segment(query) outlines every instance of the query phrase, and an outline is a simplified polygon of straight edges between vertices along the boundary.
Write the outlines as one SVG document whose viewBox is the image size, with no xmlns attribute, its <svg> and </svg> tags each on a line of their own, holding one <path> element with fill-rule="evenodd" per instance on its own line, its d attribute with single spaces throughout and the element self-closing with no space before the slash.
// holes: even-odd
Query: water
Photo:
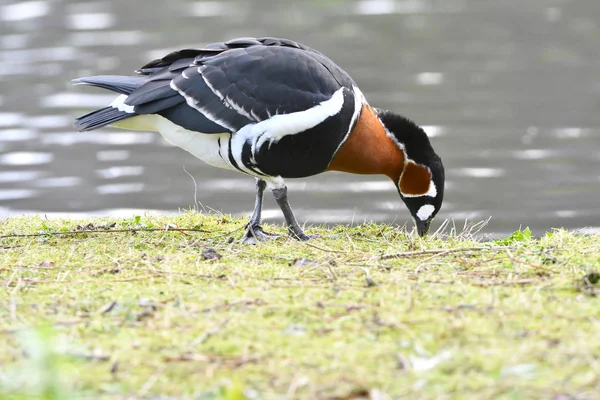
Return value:
<svg viewBox="0 0 600 400">
<path fill-rule="evenodd" d="M 239 36 L 277 36 L 291 38 L 321 50 L 345 68 L 356 80 L 372 105 L 396 110 L 424 126 L 445 163 L 447 174 L 446 202 L 437 220 L 452 218 L 458 223 L 492 217 L 484 232 L 503 234 L 528 225 L 536 235 L 555 227 L 600 229 L 600 19 L 600 1 L 508 0 L 456 0 L 206 1 L 155 1 L 143 0 L 82 2 L 62 0 L 6 1 L 0 2 L 0 215 L 18 215 L 24 212 L 129 215 L 140 209 L 173 212 L 196 204 L 230 213 L 249 213 L 253 205 L 254 180 L 231 172 L 211 168 L 179 149 L 170 146 L 156 134 L 105 129 L 88 133 L 76 133 L 71 124 L 74 117 L 107 104 L 114 96 L 100 90 L 70 86 L 69 79 L 92 74 L 126 74 L 169 51 Z M 311 223 L 349 223 L 367 220 L 405 222 L 411 220 L 390 181 L 382 177 L 329 173 L 307 179 L 289 181 L 291 201 L 299 219 Z M 265 217 L 272 221 L 282 221 L 274 200 L 267 198 Z"/>
</svg>

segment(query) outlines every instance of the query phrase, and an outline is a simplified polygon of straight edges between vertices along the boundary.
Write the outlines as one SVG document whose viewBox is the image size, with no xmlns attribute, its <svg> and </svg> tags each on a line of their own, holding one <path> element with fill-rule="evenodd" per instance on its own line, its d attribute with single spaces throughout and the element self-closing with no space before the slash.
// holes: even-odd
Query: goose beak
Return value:
<svg viewBox="0 0 600 400">
<path fill-rule="evenodd" d="M 430 227 L 431 219 L 425 220 L 427 221 L 422 221 L 418 219 L 415 220 L 418 235 L 421 237 L 425 236 L 428 232 Z"/>
</svg>

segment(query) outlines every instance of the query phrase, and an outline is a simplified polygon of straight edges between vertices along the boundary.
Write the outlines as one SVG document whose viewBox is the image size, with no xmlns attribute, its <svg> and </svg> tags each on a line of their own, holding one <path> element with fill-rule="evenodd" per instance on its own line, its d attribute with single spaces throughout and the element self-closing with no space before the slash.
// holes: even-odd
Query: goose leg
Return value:
<svg viewBox="0 0 600 400">
<path fill-rule="evenodd" d="M 247 225 L 247 230 L 242 238 L 242 242 L 248 244 L 255 244 L 260 241 L 271 239 L 278 236 L 264 231 L 260 225 L 262 217 L 263 197 L 267 183 L 263 180 L 258 178 L 256 180 L 256 190 L 255 205 L 252 217 Z"/>
<path fill-rule="evenodd" d="M 288 227 L 288 231 L 289 235 L 296 239 L 301 240 L 309 240 L 310 236 L 305 234 L 301 228 L 298 224 L 289 204 L 287 196 L 287 186 L 282 186 L 284 187 L 272 189 L 272 192 L 279 206 L 283 213 L 286 222 Z"/>
</svg>

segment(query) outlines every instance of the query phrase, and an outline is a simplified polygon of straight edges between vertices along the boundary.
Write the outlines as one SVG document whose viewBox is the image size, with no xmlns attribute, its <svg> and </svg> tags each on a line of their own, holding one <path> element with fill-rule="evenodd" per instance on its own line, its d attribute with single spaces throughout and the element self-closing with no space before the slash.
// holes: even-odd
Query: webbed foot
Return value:
<svg viewBox="0 0 600 400">
<path fill-rule="evenodd" d="M 274 239 L 280 236 L 280 235 L 267 232 L 266 233 L 260 225 L 249 225 L 247 230 L 240 241 L 245 244 L 250 244 L 254 245 L 265 241 Z"/>
<path fill-rule="evenodd" d="M 290 227 L 289 229 L 288 227 L 289 236 L 295 239 L 303 241 L 306 241 L 317 238 L 321 235 L 312 234 L 310 235 L 304 233 L 299 227 L 295 228 Z"/>
</svg>

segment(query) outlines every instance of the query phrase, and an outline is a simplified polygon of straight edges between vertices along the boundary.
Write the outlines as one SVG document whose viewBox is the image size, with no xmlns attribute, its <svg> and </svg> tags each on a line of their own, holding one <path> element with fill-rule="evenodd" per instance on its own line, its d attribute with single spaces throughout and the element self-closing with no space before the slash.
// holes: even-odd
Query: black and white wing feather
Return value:
<svg viewBox="0 0 600 400">
<path fill-rule="evenodd" d="M 108 76 L 81 78 L 74 82 L 110 89 L 121 94 L 111 105 L 76 119 L 76 124 L 81 131 L 95 129 L 140 115 L 157 114 L 188 131 L 210 134 L 232 133 L 227 138 L 218 140 L 218 156 L 235 169 L 255 175 L 293 177 L 310 176 L 324 171 L 339 147 L 348 136 L 362 109 L 362 95 L 349 75 L 328 58 L 315 50 L 289 40 L 272 38 L 242 38 L 220 43 L 209 44 L 201 49 L 186 49 L 171 53 L 142 67 L 134 77 Z M 148 129 L 146 123 L 153 119 L 140 119 L 140 129 Z M 187 150 L 203 155 L 206 149 Z M 132 120 L 130 127 L 139 126 Z"/>
<path fill-rule="evenodd" d="M 185 98 L 187 103 L 212 121 L 233 131 L 237 131 L 249 123 L 263 121 L 279 114 L 288 114 L 309 109 L 330 98 L 339 89 L 344 86 L 351 89 L 353 81 L 328 59 L 315 51 L 288 46 L 266 46 L 259 43 L 250 46 L 230 49 L 214 55 L 203 55 L 196 58 L 192 66 L 182 71 L 181 75 L 172 80 L 170 86 Z"/>
<path fill-rule="evenodd" d="M 143 114 L 159 114 L 185 129 L 206 133 L 236 132 L 248 124 L 264 121 L 275 115 L 292 113 L 309 109 L 331 98 L 336 91 L 343 87 L 350 89 L 355 85 L 347 73 L 322 54 L 310 48 L 289 40 L 272 38 L 239 38 L 227 42 L 210 44 L 201 49 L 187 49 L 171 53 L 161 59 L 150 62 L 137 71 L 139 75 L 131 77 L 100 77 L 80 78 L 74 82 L 99 86 L 127 95 L 120 107 L 105 108 L 102 116 L 90 114 L 80 118 L 77 122 L 81 130 L 86 130 L 86 123 L 92 120 L 94 129 L 127 117 Z"/>
</svg>

